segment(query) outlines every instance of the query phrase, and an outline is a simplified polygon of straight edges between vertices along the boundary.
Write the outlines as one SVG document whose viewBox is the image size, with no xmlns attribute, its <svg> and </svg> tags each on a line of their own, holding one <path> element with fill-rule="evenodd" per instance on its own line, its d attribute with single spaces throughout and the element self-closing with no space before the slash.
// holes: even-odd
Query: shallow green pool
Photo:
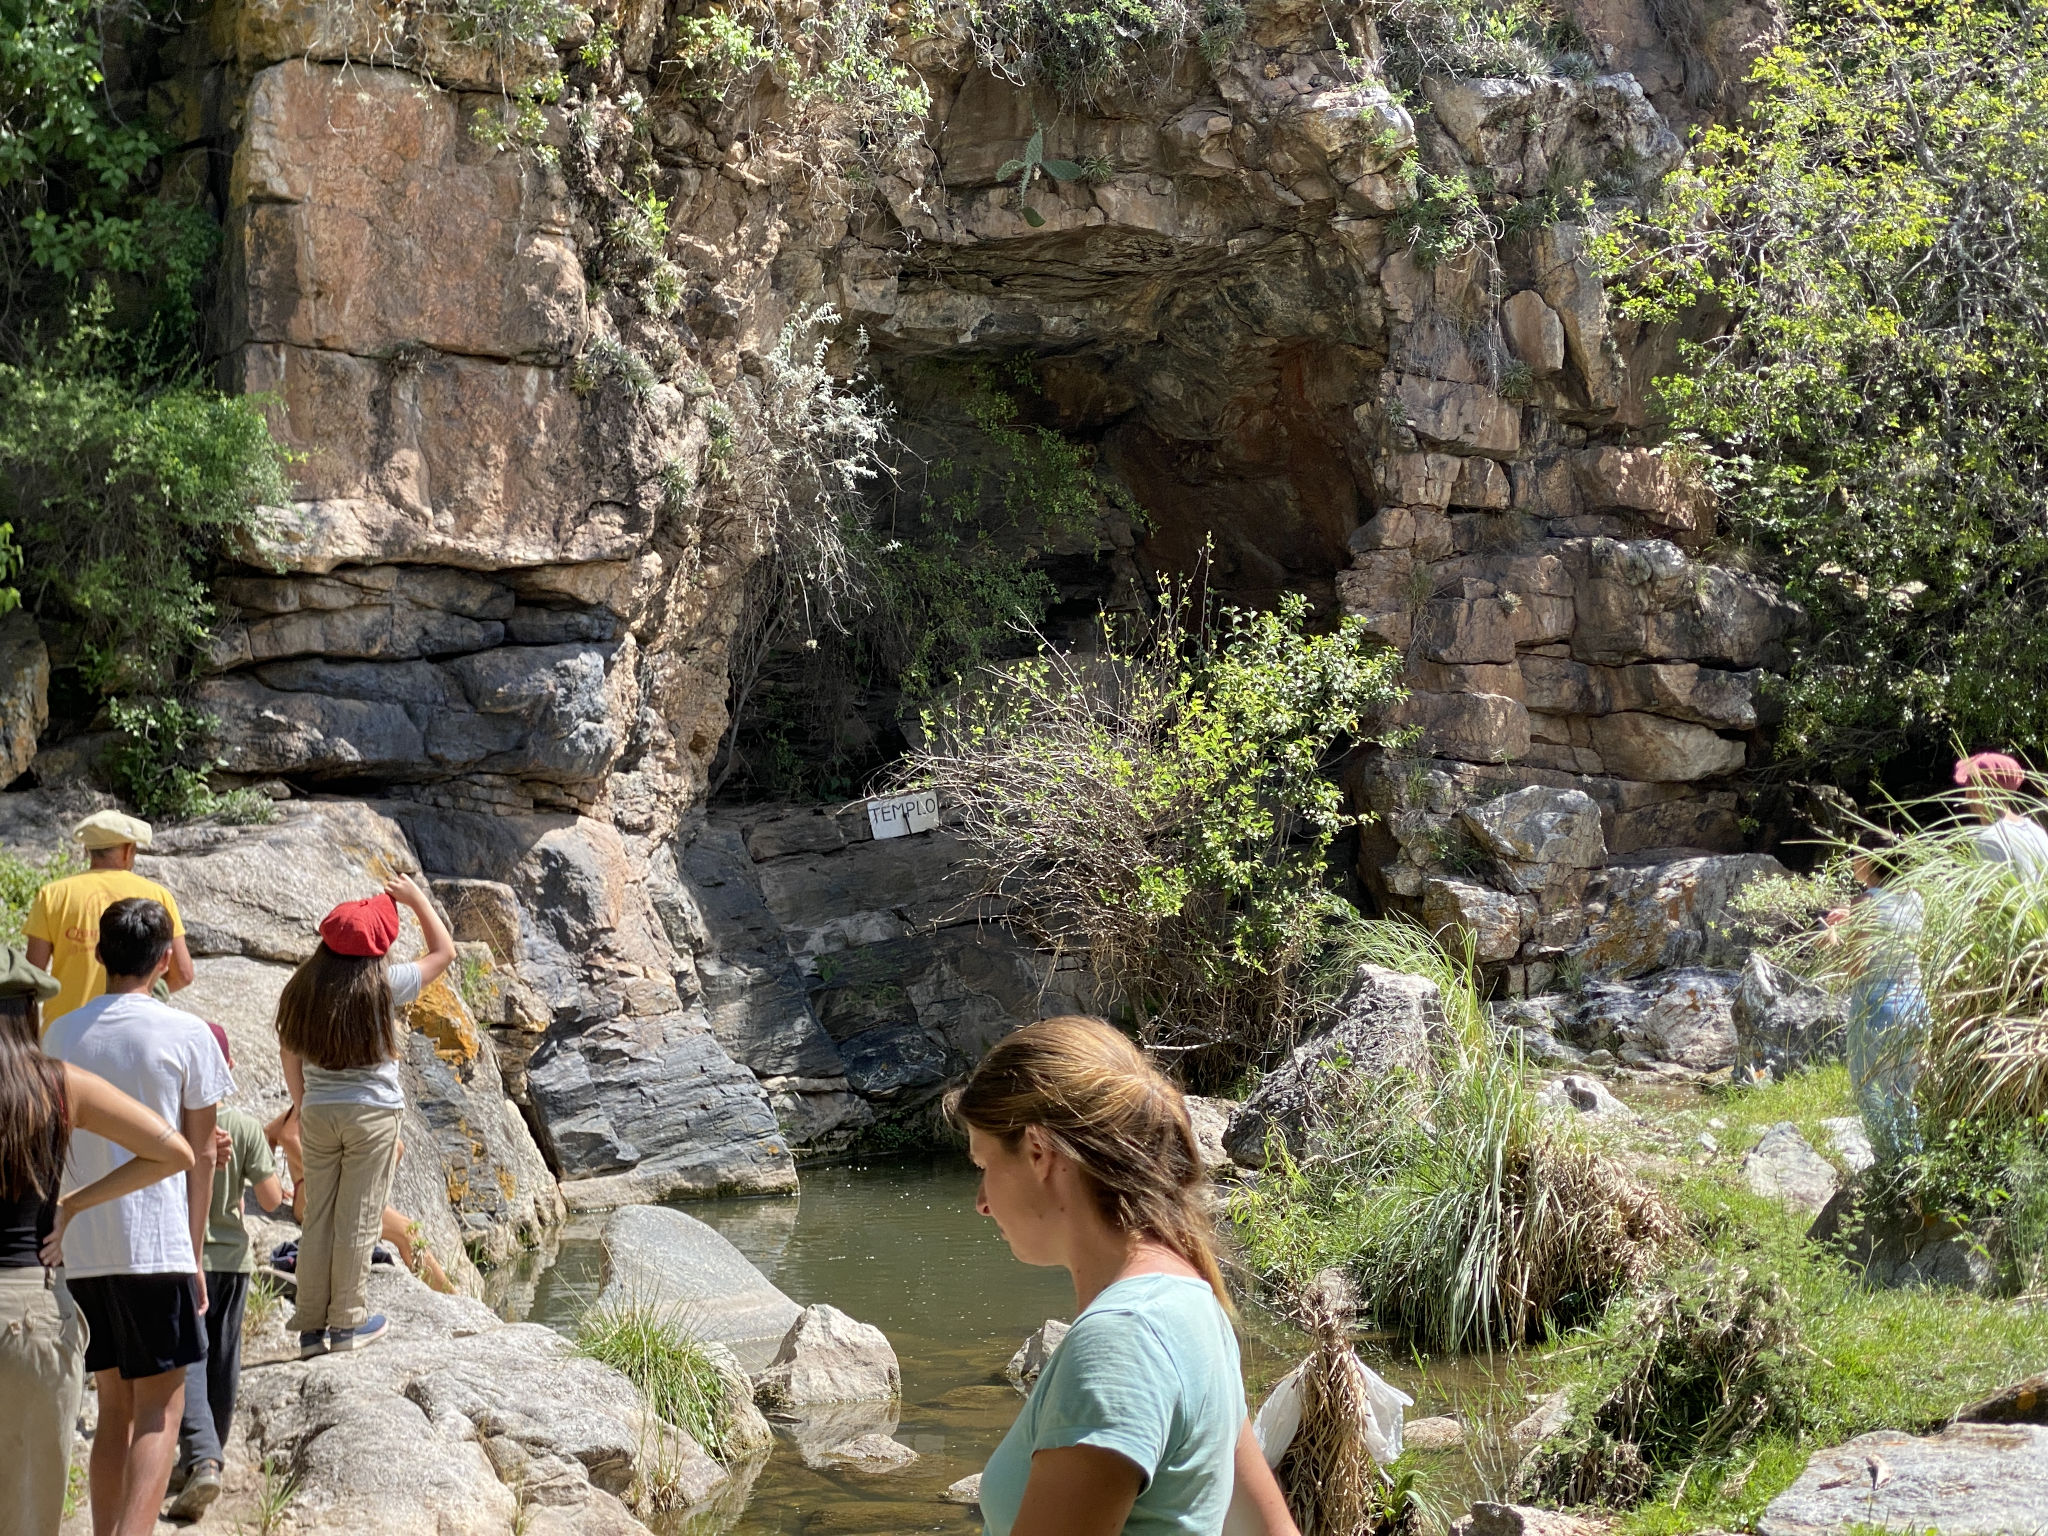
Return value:
<svg viewBox="0 0 2048 1536">
<path fill-rule="evenodd" d="M 980 1522 L 967 1510 L 938 1500 L 949 1484 L 980 1469 L 1015 1417 L 1022 1399 L 1001 1377 L 1003 1367 L 1022 1340 L 1048 1317 L 1072 1318 L 1074 1297 L 1065 1271 L 1028 1268 L 1014 1260 L 992 1224 L 971 1209 L 976 1173 L 962 1158 L 880 1162 L 806 1171 L 800 1198 L 687 1202 L 679 1207 L 718 1229 L 798 1304 L 827 1302 L 888 1334 L 903 1370 L 903 1399 L 896 1437 L 920 1454 L 915 1465 L 884 1475 L 808 1469 L 790 1445 L 782 1441 L 753 1478 L 742 1508 L 738 1487 L 714 1509 L 670 1527 L 674 1536 L 828 1536 L 836 1533 L 976 1532 Z M 553 1251 L 492 1277 L 505 1315 L 569 1330 L 601 1287 L 600 1217 L 571 1224 Z M 1300 1341 L 1272 1317 L 1254 1313 L 1243 1318 L 1248 1384 L 1256 1394 L 1293 1363 Z M 1376 1359 L 1382 1373 L 1413 1388 L 1415 1372 Z"/>
</svg>

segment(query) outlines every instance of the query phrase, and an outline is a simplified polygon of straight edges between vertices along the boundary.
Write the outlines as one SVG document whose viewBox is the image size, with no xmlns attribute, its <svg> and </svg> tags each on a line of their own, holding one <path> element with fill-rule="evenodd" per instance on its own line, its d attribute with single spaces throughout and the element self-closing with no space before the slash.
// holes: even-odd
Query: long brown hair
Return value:
<svg viewBox="0 0 2048 1536">
<path fill-rule="evenodd" d="M 1205 1277 L 1226 1311 L 1232 1309 L 1217 1261 L 1205 1174 L 1183 1096 L 1124 1035 L 1100 1018 L 1066 1014 L 1029 1024 L 998 1041 L 944 1107 L 956 1127 L 971 1127 L 1015 1150 L 1027 1128 L 1036 1125 L 1056 1149 L 1072 1159 L 1089 1179 L 1104 1218 L 1117 1230 L 1146 1236 L 1170 1248 Z"/>
<path fill-rule="evenodd" d="M 32 1196 L 45 1201 L 56 1198 L 68 1144 L 69 1129 L 64 1097 L 63 1065 L 44 1054 L 39 1041 L 40 1003 L 31 996 L 0 997 L 0 1197 L 16 1202 Z"/>
<path fill-rule="evenodd" d="M 322 942 L 286 983 L 278 1002 L 277 1029 L 282 1046 L 325 1071 L 372 1067 L 399 1058 L 401 1051 L 397 1011 L 390 996 L 387 956 L 349 956 L 338 953 Z"/>
</svg>

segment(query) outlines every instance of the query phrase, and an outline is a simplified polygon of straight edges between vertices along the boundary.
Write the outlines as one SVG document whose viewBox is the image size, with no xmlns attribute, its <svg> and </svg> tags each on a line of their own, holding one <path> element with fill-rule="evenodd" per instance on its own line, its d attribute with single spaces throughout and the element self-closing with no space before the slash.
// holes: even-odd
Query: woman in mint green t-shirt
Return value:
<svg viewBox="0 0 2048 1536">
<path fill-rule="evenodd" d="M 1016 1423 L 985 1467 L 979 1499 L 989 1536 L 1219 1536 L 1233 1501 L 1266 1536 L 1299 1536 L 1247 1421 L 1237 1345 L 1214 1252 L 1200 1159 L 1182 1096 L 1125 1037 L 1100 1019 L 1066 1016 L 1032 1023 L 1000 1041 L 947 1105 L 983 1175 L 977 1201 L 1024 1264 L 1067 1267 L 1076 1288 L 1077 1320 L 1042 1371 Z"/>
</svg>

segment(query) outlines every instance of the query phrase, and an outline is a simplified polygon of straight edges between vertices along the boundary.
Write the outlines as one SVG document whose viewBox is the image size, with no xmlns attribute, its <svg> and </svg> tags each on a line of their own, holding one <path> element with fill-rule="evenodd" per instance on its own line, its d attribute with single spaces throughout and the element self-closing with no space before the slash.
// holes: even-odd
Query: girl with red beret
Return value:
<svg viewBox="0 0 2048 1536">
<path fill-rule="evenodd" d="M 320 946 L 287 983 L 280 998 L 277 1021 L 284 1075 L 301 1128 L 305 1196 L 296 1272 L 300 1358 L 358 1349 L 383 1335 L 388 1321 L 368 1313 L 366 1281 L 394 1170 L 404 1099 L 397 1063 L 403 1051 L 398 1013 L 447 970 L 454 957 L 454 942 L 425 897 L 408 878 L 390 880 L 381 895 L 336 906 L 320 923 Z M 388 955 L 400 932 L 399 905 L 410 908 L 420 924 L 427 951 L 415 962 L 391 965 Z"/>
</svg>

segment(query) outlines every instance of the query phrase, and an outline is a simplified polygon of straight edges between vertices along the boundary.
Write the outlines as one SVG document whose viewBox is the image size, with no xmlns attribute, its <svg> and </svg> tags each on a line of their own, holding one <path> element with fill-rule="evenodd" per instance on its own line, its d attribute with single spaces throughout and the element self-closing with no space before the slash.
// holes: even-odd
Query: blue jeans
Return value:
<svg viewBox="0 0 2048 1536">
<path fill-rule="evenodd" d="M 250 1274 L 208 1271 L 205 1277 L 209 1304 L 204 1318 L 208 1339 L 208 1357 L 187 1367 L 184 1407 L 180 1433 L 180 1464 L 189 1467 L 202 1460 L 224 1461 L 223 1446 L 228 1439 L 237 1396 L 243 1313 L 251 1278 Z"/>
<path fill-rule="evenodd" d="M 1928 1024 L 1926 999 L 1916 979 L 1874 974 L 1859 980 L 1851 991 L 1844 1052 L 1873 1151 L 1880 1165 L 1892 1164 L 1920 1149 L 1920 1141 L 1913 1095 L 1920 1067 L 1920 1050 Z"/>
</svg>

